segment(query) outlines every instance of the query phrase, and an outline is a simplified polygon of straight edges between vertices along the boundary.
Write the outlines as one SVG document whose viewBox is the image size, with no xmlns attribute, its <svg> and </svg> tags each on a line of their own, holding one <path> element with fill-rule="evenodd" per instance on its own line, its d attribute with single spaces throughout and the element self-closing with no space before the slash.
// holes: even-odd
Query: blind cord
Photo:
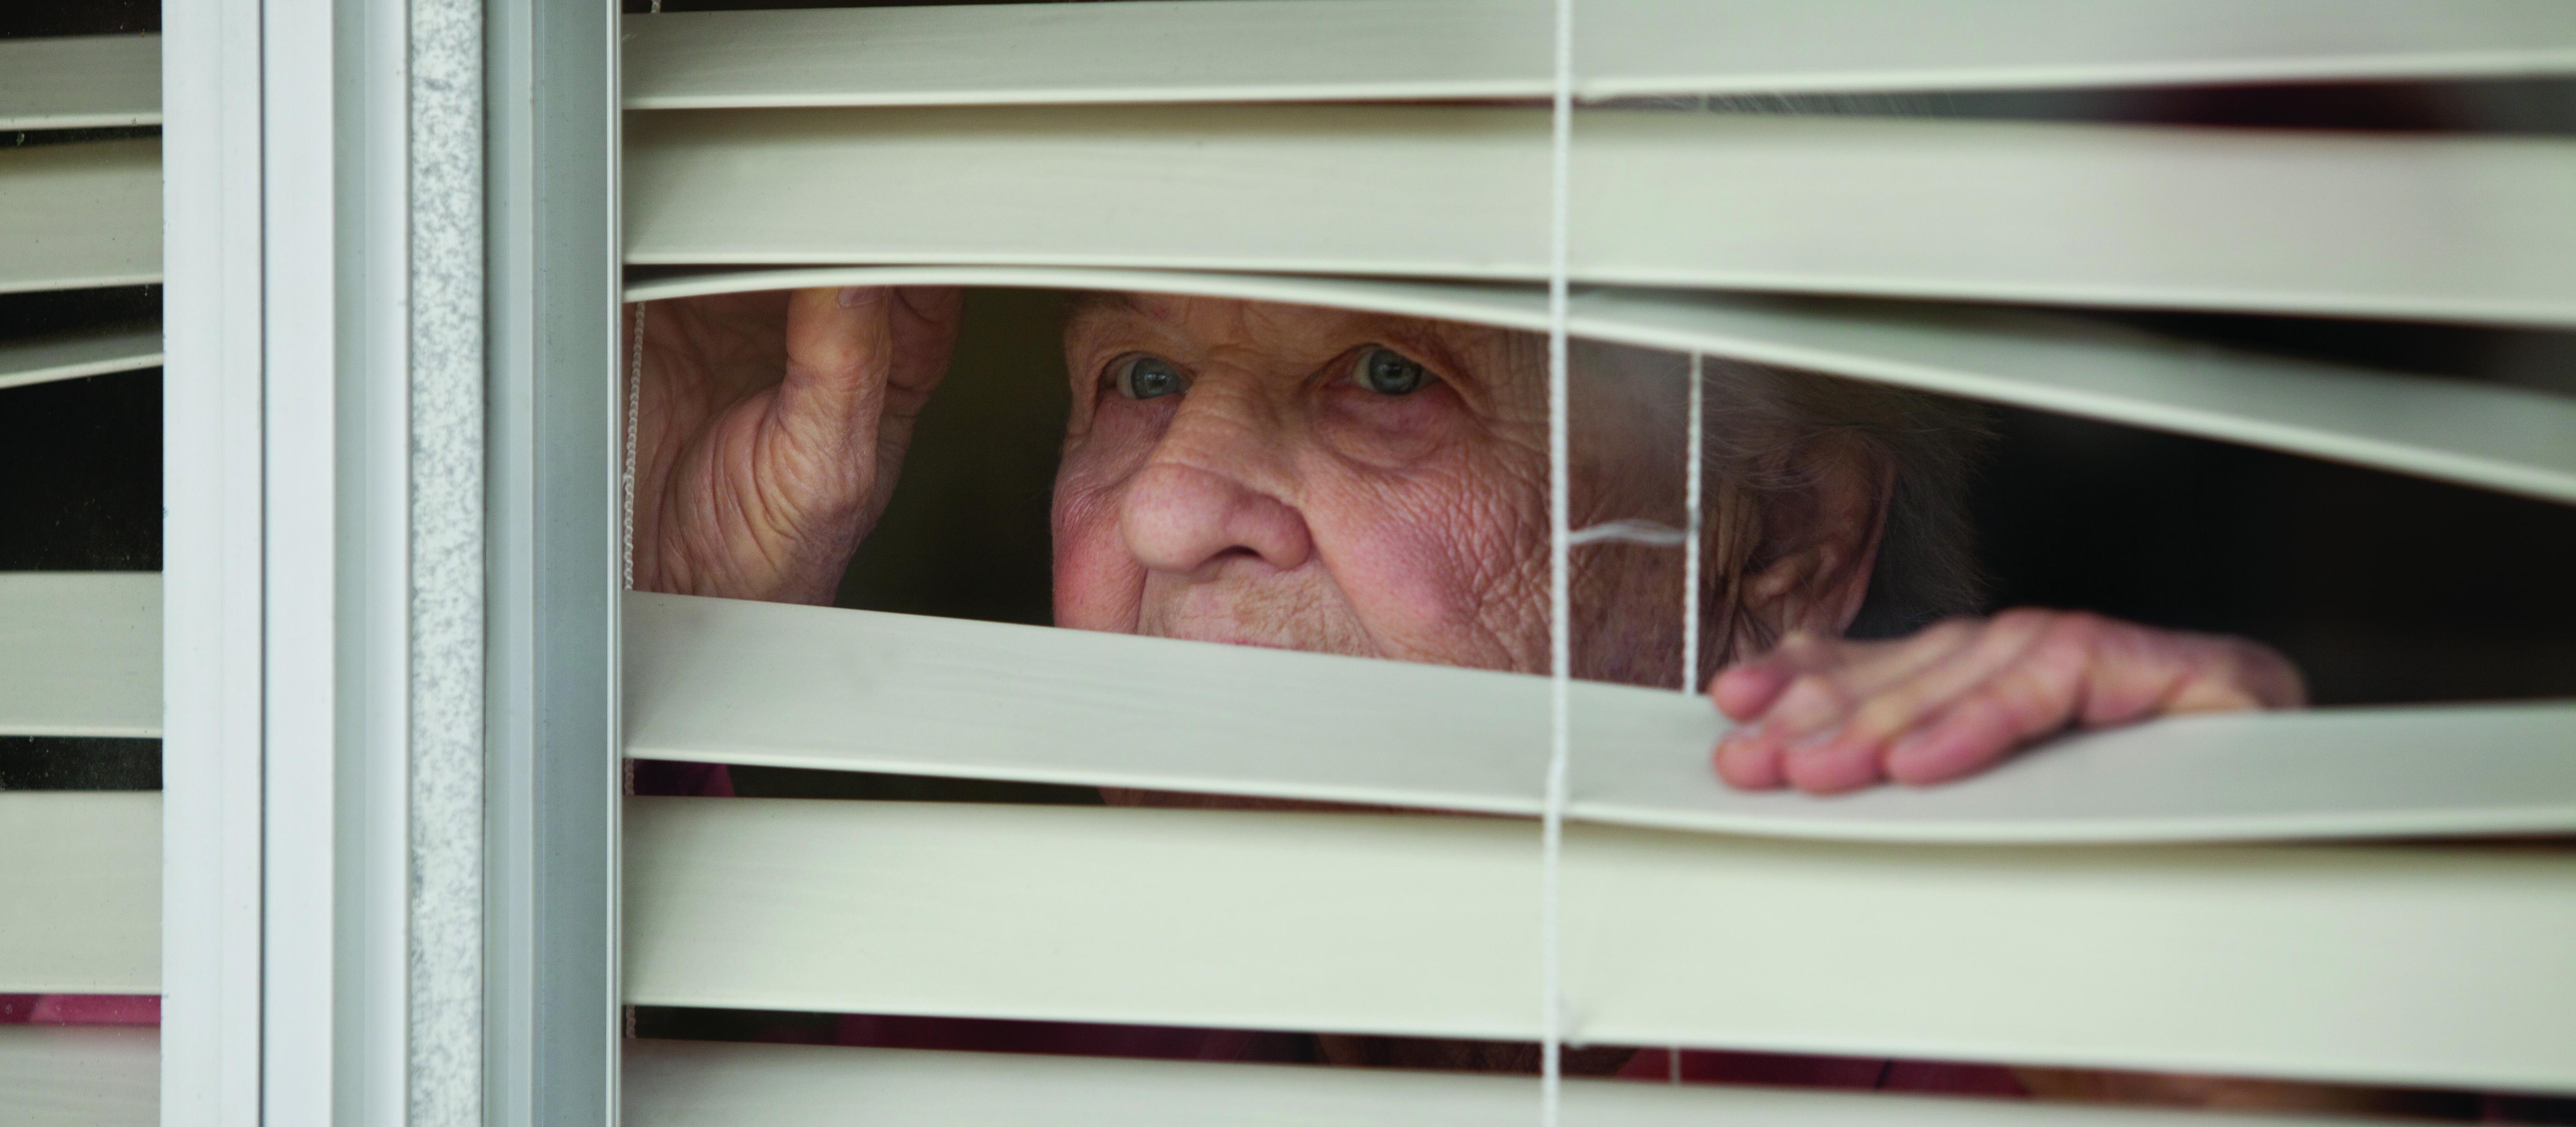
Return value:
<svg viewBox="0 0 2576 1127">
<path fill-rule="evenodd" d="M 634 324 L 625 408 L 625 434 L 621 480 L 621 552 L 622 590 L 634 589 L 635 485 L 637 476 L 641 378 L 646 310 L 648 302 L 637 302 L 634 306 Z M 619 758 L 623 795 L 635 795 L 635 762 L 621 754 Z M 628 1036 L 632 1036 L 633 1011 L 627 1008 Z"/>
<path fill-rule="evenodd" d="M 1542 820 L 1541 1051 L 1541 1127 L 1560 1127 L 1562 1095 L 1563 1001 L 1560 911 L 1564 819 L 1571 749 L 1569 706 L 1571 653 L 1570 588 L 1570 483 L 1567 420 L 1568 413 L 1570 188 L 1573 0 L 1555 0 L 1555 60 L 1552 123 L 1548 306 L 1551 640 L 1551 736 Z"/>
<path fill-rule="evenodd" d="M 628 394 L 624 459 L 622 474 L 622 571 L 624 588 L 631 591 L 634 586 L 634 564 L 635 486 L 640 408 L 640 391 L 646 302 L 637 302 Z M 621 756 L 624 795 L 634 795 L 634 761 Z M 633 1007 L 627 1007 L 625 1014 L 627 1037 L 635 1036 Z M 663 0 L 650 0 L 649 14 L 661 15 Z"/>
<path fill-rule="evenodd" d="M 1698 666 L 1703 485 L 1703 359 L 1696 351 L 1690 357 L 1687 415 L 1686 470 L 1686 506 L 1682 614 L 1682 691 L 1695 694 L 1700 688 Z"/>
<path fill-rule="evenodd" d="M 635 503 L 640 415 L 641 374 L 643 365 L 646 301 L 634 305 L 634 323 L 626 400 L 625 434 L 621 480 L 622 501 L 621 542 L 623 587 L 631 591 L 635 583 Z"/>
</svg>

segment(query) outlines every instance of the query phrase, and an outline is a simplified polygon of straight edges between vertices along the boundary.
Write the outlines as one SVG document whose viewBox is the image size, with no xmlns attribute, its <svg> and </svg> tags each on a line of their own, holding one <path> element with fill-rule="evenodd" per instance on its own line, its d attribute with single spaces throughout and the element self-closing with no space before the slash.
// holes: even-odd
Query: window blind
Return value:
<svg viewBox="0 0 2576 1127">
<path fill-rule="evenodd" d="M 12 251 L 0 260 L 0 293 L 78 289 L 150 283 L 160 280 L 160 179 L 157 140 L 123 140 L 36 145 L 0 151 L 0 243 Z"/>
<path fill-rule="evenodd" d="M 1571 277 L 1580 282 L 2284 313 L 2396 316 L 2560 325 L 2576 323 L 2576 234 L 2561 219 L 2576 208 L 2576 154 L 2556 142 L 2492 138 L 2252 134 L 2020 122 L 1770 117 L 1593 110 L 1580 115 L 1573 150 Z M 1342 106 L 797 109 L 656 114 L 629 128 L 626 170 L 628 260 L 634 264 L 934 262 L 1077 265 L 1529 280 L 1545 278 L 1548 115 L 1516 108 Z M 2441 225 L 2377 221 L 2428 210 L 2447 216 Z"/>
<path fill-rule="evenodd" d="M 2561 396 L 2221 349 L 2098 324 L 2065 307 L 2378 318 L 2566 329 L 2576 314 L 2576 148 L 2550 137 L 1672 112 L 1686 99 L 2235 83 L 2576 75 L 2576 22 L 2547 4 L 1747 4 L 1588 0 L 1576 6 L 1570 257 L 1572 333 L 2134 424 L 2564 502 L 2576 500 L 2576 410 Z M 1718 721 L 1690 697 L 1586 684 L 1573 689 L 1574 764 L 1563 879 L 1567 1009 L 1582 1040 L 2576 1092 L 2576 1032 L 2556 937 L 2576 921 L 2576 860 L 2563 850 L 2349 841 L 2576 829 L 2575 705 L 2543 703 L 2192 719 L 2065 743 L 1963 788 L 1816 801 L 1725 793 L 1703 772 Z M 1547 325 L 1549 116 L 1511 105 L 1421 104 L 1551 94 L 1551 4 L 1237 2 L 629 16 L 624 200 L 631 300 L 834 284 L 987 284 L 1199 294 L 1373 309 L 1531 329 Z M 627 809 L 626 999 L 650 1004 L 1508 1038 L 1539 1036 L 1539 830 L 1512 819 L 639 798 Z M 633 593 L 626 602 L 625 732 L 629 756 L 1179 789 L 1516 815 L 1537 810 L 1549 685 L 1530 677 Z M 1355 1122 L 1511 1113 L 1525 1080 L 839 1050 L 637 1044 L 628 1055 L 627 1113 L 654 1124 L 881 1109 L 892 1122 L 975 1123 L 1043 1098 L 1102 1117 L 1280 1113 Z M 1909 1101 L 1574 1085 L 1565 1099 L 1622 1122 L 1736 1107 L 1793 1120 L 1919 1122 Z M 2163 1112 L 1982 1106 L 1961 1115 L 2146 1123 Z M 1288 715 L 1268 702 L 1285 683 L 1338 704 Z"/>
<path fill-rule="evenodd" d="M 76 331 L 0 342 L 0 389 L 159 366 L 162 359 L 160 334 L 156 326 Z"/>
<path fill-rule="evenodd" d="M 1567 1002 L 1590 1042 L 2024 1062 L 2532 1090 L 2576 1087 L 2576 985 L 2564 972 L 2564 937 L 2576 922 L 2576 857 L 2423 847 L 1957 848 L 1811 843 L 1575 826 L 1566 841 Z M 1526 988 L 1536 975 L 1538 830 L 1526 820 L 766 800 L 633 799 L 627 811 L 626 990 L 631 1003 L 1527 1039 L 1539 1031 Z"/>
<path fill-rule="evenodd" d="M 627 595 L 624 670 L 628 753 L 633 757 L 1128 787 L 1522 815 L 1537 813 L 1548 704 L 1543 677 L 1032 627 L 635 592 Z M 2071 738 L 1966 788 L 1886 789 L 1819 803 L 1788 794 L 1732 792 L 1706 778 L 1705 754 L 1726 726 L 1704 699 L 1665 690 L 1579 682 L 1571 706 L 1576 741 L 1591 752 L 1577 763 L 1569 818 L 1630 826 L 1881 842 L 2148 842 L 2576 832 L 2575 705 L 2560 703 L 2368 708 L 2206 716 Z M 2426 756 L 2463 729 L 2480 737 Z"/>
<path fill-rule="evenodd" d="M 17 147 L 0 150 L 0 296 L 156 283 L 162 275 L 159 140 L 122 133 L 105 138 L 64 131 L 156 126 L 160 121 L 158 35 L 0 39 L 0 130 L 19 132 Z M 5 792 L 0 804 L 0 994 L 154 994 L 160 992 L 161 796 L 153 793 Z M 158 737 L 162 726 L 161 586 L 158 573 L 0 573 L 0 736 Z M 158 1049 L 153 1029 L 32 1027 L 0 1024 L 0 1119 L 26 1124 L 150 1124 L 158 1121 Z M 163 361 L 160 325 L 148 322 L 48 326 L 0 339 L 0 412 L 13 388 L 157 366 Z M 17 529 L 17 534 L 44 536 L 52 529 Z"/>
<path fill-rule="evenodd" d="M 93 573 L 0 573 L 0 687 L 0 735 L 157 737 L 161 732 L 161 593 L 158 573 L 101 572 Z"/>
<path fill-rule="evenodd" d="M 8 1093 L 11 1122 L 29 1127 L 151 1127 L 159 1122 L 157 1037 L 155 1030 L 134 1028 L 36 1029 L 24 1026 L 0 1025 L 0 1092 Z"/>
<path fill-rule="evenodd" d="M 0 130 L 46 130 L 156 125 L 160 122 L 160 58 L 158 35 L 51 36 L 0 41 Z"/>
<path fill-rule="evenodd" d="M 147 792 L 0 792 L 0 895 L 10 907 L 10 925 L 0 928 L 0 993 L 151 994 L 159 992 L 160 795 Z"/>
<path fill-rule="evenodd" d="M 624 105 L 645 110 L 831 105 L 929 105 L 1403 99 L 1543 98 L 1551 94 L 1552 6 L 1542 0 L 1239 0 L 1221 5 L 1145 0 L 1096 9 L 1019 5 L 665 14 L 626 21 Z M 1777 5 L 1751 0 L 1591 0 L 1578 9 L 1573 88 L 1584 99 L 1649 96 L 2528 76 L 2576 70 L 2576 43 L 2551 0 L 2271 0 L 2255 6 L 2211 0 L 2101 2 L 2073 11 L 2044 0 L 1975 0 L 1930 7 L 1886 0 Z"/>
<path fill-rule="evenodd" d="M 156 139 L 40 143 L 0 151 L 0 246 L 0 294 L 147 283 L 160 278 L 160 179 Z M 0 130 L 45 131 L 158 124 L 158 36 L 126 35 L 0 40 Z M 0 388 L 155 366 L 160 352 L 157 328 L 109 326 L 0 342 Z"/>
<path fill-rule="evenodd" d="M 1525 1119 L 1535 1083 L 1527 1078 L 1417 1073 L 1391 1069 L 1333 1069 L 851 1049 L 636 1041 L 627 1048 L 624 1120 L 639 1127 L 704 1127 L 750 1121 L 785 1127 L 822 1127 L 860 1117 L 885 1127 L 930 1127 L 948 1123 L 1093 1122 L 1152 1127 L 1282 1127 L 1316 1123 L 1466 1127 Z M 1681 1127 L 1717 1121 L 1824 1127 L 1880 1122 L 1946 1127 L 2055 1127 L 2083 1124 L 2141 1127 L 2312 1127 L 2379 1122 L 2315 1117 L 2249 1116 L 2138 1109 L 2082 1109 L 1985 1101 L 1832 1094 L 1752 1087 L 1708 1088 L 1574 1080 L 1565 1086 L 1568 1121 Z"/>
</svg>

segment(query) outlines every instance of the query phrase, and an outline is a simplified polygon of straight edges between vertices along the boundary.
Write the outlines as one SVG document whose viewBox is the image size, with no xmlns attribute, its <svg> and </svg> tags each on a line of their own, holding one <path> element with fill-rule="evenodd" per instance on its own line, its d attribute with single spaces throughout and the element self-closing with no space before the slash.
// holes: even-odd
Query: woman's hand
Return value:
<svg viewBox="0 0 2576 1127">
<path fill-rule="evenodd" d="M 635 492 L 635 587 L 643 590 L 814 604 L 830 603 L 850 556 L 886 508 L 916 419 L 947 368 L 962 305 L 956 289 L 824 288 L 663 300 L 650 303 L 645 316 Z"/>
<path fill-rule="evenodd" d="M 1742 725 L 1718 744 L 1713 757 L 1719 775 L 1741 789 L 1766 789 L 1789 785 L 1814 793 L 1842 792 L 1889 780 L 1918 785 L 1950 780 L 1988 767 L 2023 746 L 2070 728 L 2102 728 L 2180 713 L 2298 707 L 2305 703 L 2304 681 L 2284 656 L 2251 640 L 2154 629 L 2079 612 L 2016 609 L 1989 619 L 1951 619 L 1903 639 L 1867 642 L 1792 635 L 1771 652 L 1726 669 L 1709 687 L 1718 708 Z"/>
</svg>

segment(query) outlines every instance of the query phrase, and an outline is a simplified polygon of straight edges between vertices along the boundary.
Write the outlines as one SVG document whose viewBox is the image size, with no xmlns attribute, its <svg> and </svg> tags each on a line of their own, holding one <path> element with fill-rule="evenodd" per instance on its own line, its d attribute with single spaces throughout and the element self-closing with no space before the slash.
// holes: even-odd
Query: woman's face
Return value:
<svg viewBox="0 0 2576 1127">
<path fill-rule="evenodd" d="M 1185 297 L 1107 294 L 1078 304 L 1064 335 L 1074 400 L 1054 503 L 1056 622 L 1078 628 L 1521 671 L 1547 667 L 1548 417 L 1543 338 L 1498 329 L 1369 313 Z M 1632 404 L 1633 410 L 1577 410 L 1575 449 L 1672 465 L 1641 475 L 1577 456 L 1576 524 L 1626 515 L 1675 522 L 1682 467 L 1663 442 L 1585 442 L 1603 424 L 1627 427 L 1652 416 L 1657 404 Z M 1609 567 L 1578 570 L 1578 600 L 1620 602 L 1624 590 L 1668 613 L 1680 600 L 1672 550 L 1585 549 L 1624 557 L 1616 590 L 1588 578 Z M 1680 397 L 1678 381 L 1654 380 L 1645 398 Z M 1617 488 L 1615 482 L 1668 479 L 1669 487 Z"/>
</svg>

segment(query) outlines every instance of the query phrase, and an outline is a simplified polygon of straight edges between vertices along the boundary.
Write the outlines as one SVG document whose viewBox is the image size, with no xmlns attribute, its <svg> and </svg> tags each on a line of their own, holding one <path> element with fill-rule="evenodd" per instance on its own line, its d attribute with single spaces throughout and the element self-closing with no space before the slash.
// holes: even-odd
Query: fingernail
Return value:
<svg viewBox="0 0 2576 1127">
<path fill-rule="evenodd" d="M 853 308 L 875 304 L 883 298 L 886 292 L 885 287 L 844 287 L 838 291 L 837 304 L 843 308 Z"/>
<path fill-rule="evenodd" d="M 1932 736 L 1928 733 L 1914 733 L 1901 738 L 1890 745 L 1884 758 L 1891 775 L 1903 776 L 1912 773 L 1912 769 L 1931 752 L 1936 750 Z"/>
</svg>

